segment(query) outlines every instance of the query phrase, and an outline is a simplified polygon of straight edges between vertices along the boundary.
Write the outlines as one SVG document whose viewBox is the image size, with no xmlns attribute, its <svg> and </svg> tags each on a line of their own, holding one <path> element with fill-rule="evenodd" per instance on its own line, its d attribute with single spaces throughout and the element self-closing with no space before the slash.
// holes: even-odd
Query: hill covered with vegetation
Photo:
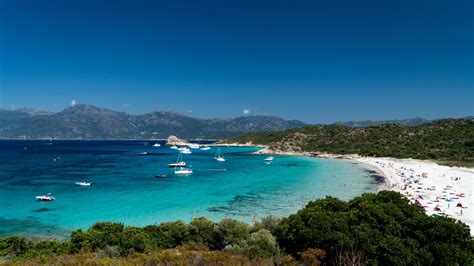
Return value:
<svg viewBox="0 0 474 266">
<path fill-rule="evenodd" d="M 392 124 L 387 124 L 354 128 L 343 125 L 321 125 L 309 126 L 277 132 L 271 132 L 251 133 L 229 140 L 229 142 L 236 142 L 268 145 L 275 150 L 293 151 L 324 152 L 338 154 L 357 154 L 366 156 L 429 159 L 465 161 L 474 161 L 474 119 L 468 119 L 447 119 L 416 126 L 408 126 Z"/>
<path fill-rule="evenodd" d="M 117 223 L 97 223 L 86 231 L 78 230 L 73 232 L 69 241 L 61 242 L 51 240 L 47 241 L 33 242 L 21 237 L 0 237 L 0 263 L 11 264 L 136 265 L 316 265 L 324 264 L 329 265 L 472 265 L 474 261 L 474 244 L 468 226 L 451 218 L 427 216 L 421 207 L 413 205 L 398 192 L 383 191 L 377 194 L 365 194 L 347 202 L 330 197 L 311 202 L 297 213 L 282 219 L 267 217 L 251 226 L 245 223 L 227 218 L 217 223 L 211 221 L 203 217 L 193 219 L 189 224 L 179 221 L 147 226 L 142 228 L 127 226 Z"/>
</svg>

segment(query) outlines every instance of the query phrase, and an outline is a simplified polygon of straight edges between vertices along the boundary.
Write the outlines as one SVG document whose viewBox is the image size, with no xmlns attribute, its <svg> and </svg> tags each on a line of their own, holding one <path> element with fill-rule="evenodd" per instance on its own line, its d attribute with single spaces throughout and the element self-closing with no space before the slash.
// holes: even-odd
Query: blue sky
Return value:
<svg viewBox="0 0 474 266">
<path fill-rule="evenodd" d="M 156 110 L 174 110 L 198 117 L 225 117 L 242 115 L 244 108 L 252 114 L 270 114 L 313 123 L 353 120 L 409 118 L 418 116 L 429 118 L 473 116 L 474 54 L 474 5 L 472 0 L 446 1 L 325 0 L 303 1 L 100 1 L 0 0 L 0 108 L 34 107 L 55 111 L 66 108 L 72 100 L 133 113 L 141 113 Z"/>
</svg>

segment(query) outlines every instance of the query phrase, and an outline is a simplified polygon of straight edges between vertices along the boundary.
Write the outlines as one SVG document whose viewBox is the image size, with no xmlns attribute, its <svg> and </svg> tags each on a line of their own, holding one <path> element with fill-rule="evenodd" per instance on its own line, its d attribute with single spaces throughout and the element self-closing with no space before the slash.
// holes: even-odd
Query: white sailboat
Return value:
<svg viewBox="0 0 474 266">
<path fill-rule="evenodd" d="M 220 147 L 218 147 L 215 158 L 214 159 L 219 162 L 225 162 L 225 158 L 222 156 L 221 155 L 220 151 Z"/>
<path fill-rule="evenodd" d="M 179 152 L 178 157 L 176 163 L 172 163 L 167 165 L 170 167 L 185 167 L 186 165 L 186 164 L 182 159 L 182 154 L 180 153 Z"/>
</svg>

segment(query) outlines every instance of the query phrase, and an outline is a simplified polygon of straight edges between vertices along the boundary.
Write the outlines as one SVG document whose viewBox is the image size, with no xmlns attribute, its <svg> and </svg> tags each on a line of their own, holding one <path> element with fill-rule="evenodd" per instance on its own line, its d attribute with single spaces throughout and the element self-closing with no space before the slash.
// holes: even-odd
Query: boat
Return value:
<svg viewBox="0 0 474 266">
<path fill-rule="evenodd" d="M 275 158 L 271 156 L 266 158 L 263 160 L 266 162 L 272 162 L 274 159 Z"/>
<path fill-rule="evenodd" d="M 188 147 L 192 149 L 199 149 L 200 147 L 200 145 L 199 144 L 191 143 L 187 145 L 189 146 Z"/>
<path fill-rule="evenodd" d="M 189 148 L 185 147 L 182 147 L 177 149 L 181 152 L 179 153 L 186 154 L 192 154 L 192 153 Z"/>
<path fill-rule="evenodd" d="M 185 167 L 186 165 L 186 163 L 182 161 L 181 162 L 173 163 L 167 165 L 171 168 L 178 167 Z"/>
<path fill-rule="evenodd" d="M 83 186 L 92 186 L 92 182 L 80 181 L 79 182 L 75 182 L 76 185 Z"/>
<path fill-rule="evenodd" d="M 36 196 L 36 200 L 41 201 L 52 201 L 56 199 L 50 194 L 52 193 L 47 193 L 49 194 Z"/>
<path fill-rule="evenodd" d="M 161 144 L 157 143 L 156 143 L 152 146 L 155 147 L 161 147 Z"/>
<path fill-rule="evenodd" d="M 177 167 L 174 171 L 175 175 L 188 175 L 193 173 L 194 172 L 190 169 L 182 167 L 178 168 Z"/>
<path fill-rule="evenodd" d="M 211 149 L 211 148 L 207 146 L 202 148 L 199 150 L 206 151 Z"/>
<path fill-rule="evenodd" d="M 165 174 L 158 174 L 160 175 L 156 175 L 155 178 L 165 178 L 168 176 Z"/>
<path fill-rule="evenodd" d="M 169 148 L 171 149 L 177 149 L 179 148 L 175 145 L 174 145 Z"/>
<path fill-rule="evenodd" d="M 216 155 L 214 159 L 219 162 L 225 162 L 225 158 L 222 156 L 221 155 L 220 150 L 220 146 L 217 150 Z"/>
<path fill-rule="evenodd" d="M 177 155 L 179 156 L 178 157 L 176 163 L 171 163 L 167 165 L 170 167 L 185 167 L 186 165 L 187 164 L 183 161 L 182 160 L 182 153 L 181 153 Z"/>
</svg>

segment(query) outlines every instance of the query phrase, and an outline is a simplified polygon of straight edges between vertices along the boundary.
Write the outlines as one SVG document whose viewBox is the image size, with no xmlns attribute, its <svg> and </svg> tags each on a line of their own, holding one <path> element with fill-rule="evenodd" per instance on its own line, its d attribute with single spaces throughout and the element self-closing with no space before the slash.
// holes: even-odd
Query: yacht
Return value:
<svg viewBox="0 0 474 266">
<path fill-rule="evenodd" d="M 199 150 L 206 151 L 212 149 L 208 146 L 206 146 L 202 148 Z"/>
<path fill-rule="evenodd" d="M 161 147 L 161 144 L 157 143 L 156 143 L 152 146 L 155 147 Z"/>
<path fill-rule="evenodd" d="M 36 196 L 36 200 L 41 201 L 52 201 L 56 199 L 50 194 L 52 193 L 47 193 L 49 194 Z"/>
<path fill-rule="evenodd" d="M 169 148 L 171 149 L 177 149 L 179 148 L 175 145 L 174 145 Z"/>
<path fill-rule="evenodd" d="M 185 167 L 186 165 L 187 164 L 183 161 L 182 160 L 182 153 L 181 153 L 177 155 L 179 156 L 178 157 L 176 163 L 171 163 L 167 165 L 170 167 Z"/>
<path fill-rule="evenodd" d="M 192 153 L 189 148 L 185 147 L 182 147 L 177 149 L 181 152 L 179 153 L 186 154 L 190 154 Z"/>
<path fill-rule="evenodd" d="M 225 162 L 225 158 L 222 156 L 221 155 L 220 151 L 220 147 L 218 147 L 215 158 L 216 161 L 221 162 Z"/>
<path fill-rule="evenodd" d="M 79 182 L 75 182 L 76 185 L 83 186 L 92 186 L 92 182 L 80 181 Z"/>
<path fill-rule="evenodd" d="M 175 175 L 188 175 L 193 173 L 194 172 L 190 169 L 182 167 L 178 168 L 177 167 L 174 171 Z"/>
</svg>

